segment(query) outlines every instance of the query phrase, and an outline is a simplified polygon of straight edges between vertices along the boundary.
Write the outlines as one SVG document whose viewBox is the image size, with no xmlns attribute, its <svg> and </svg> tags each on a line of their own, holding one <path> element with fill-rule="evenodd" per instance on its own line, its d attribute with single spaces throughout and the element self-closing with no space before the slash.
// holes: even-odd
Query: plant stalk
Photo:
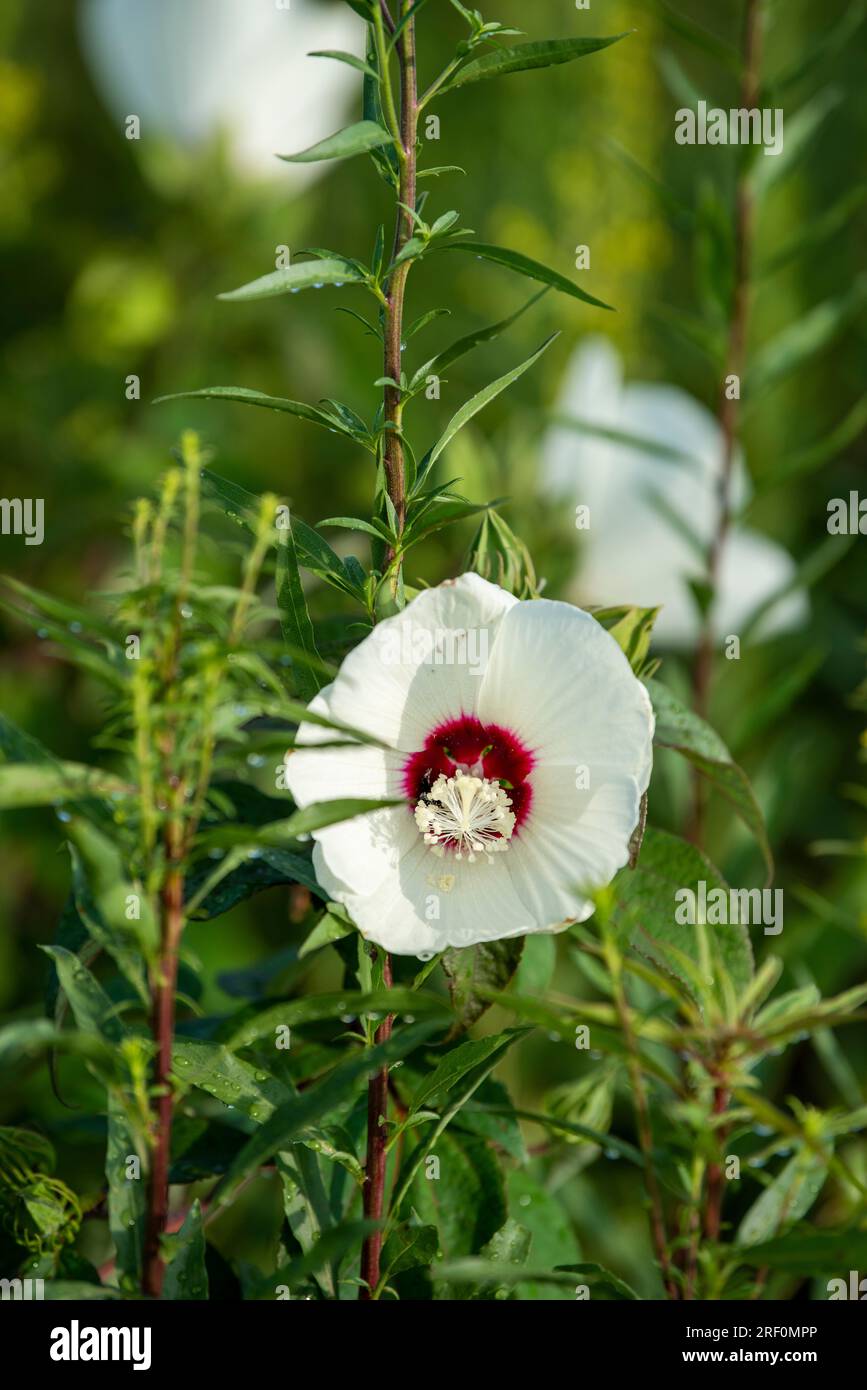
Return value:
<svg viewBox="0 0 867 1390">
<path fill-rule="evenodd" d="M 621 960 L 618 948 L 607 932 L 604 939 L 605 954 L 612 981 L 614 1001 L 627 1050 L 627 1064 L 630 1080 L 639 1144 L 643 1159 L 645 1186 L 650 1206 L 650 1225 L 654 1250 L 668 1298 L 674 1300 L 678 1299 L 678 1290 L 671 1263 L 661 1194 L 653 1162 L 653 1136 L 648 1102 L 638 1045 L 632 1023 L 630 1008 L 623 983 Z"/>
<path fill-rule="evenodd" d="M 704 1220 L 704 1236 L 710 1241 L 716 1242 L 719 1238 L 721 1224 L 724 1176 L 721 1162 L 715 1161 L 708 1166 Z M 729 1091 L 721 1081 L 715 1086 L 712 1113 L 715 1118 L 725 1114 L 729 1101 Z M 721 1150 L 724 1140 L 724 1130 L 718 1129 L 715 1134 Z"/>
<path fill-rule="evenodd" d="M 171 1085 L 171 1071 L 175 1018 L 175 1002 L 179 949 L 184 920 L 183 907 L 184 883 L 182 871 L 175 867 L 168 874 L 162 891 L 162 948 L 156 967 L 153 994 L 152 1030 L 156 1048 L 153 1072 L 155 1093 L 153 1105 L 154 1147 L 151 1158 L 144 1246 L 142 1288 L 144 1295 L 160 1298 L 165 1270 L 161 1248 L 161 1237 L 167 1226 L 170 1154 L 174 1098 Z"/>
<path fill-rule="evenodd" d="M 396 258 L 414 232 L 410 210 L 415 210 L 417 191 L 416 143 L 418 114 L 415 39 L 415 22 L 411 19 L 403 28 L 396 45 L 400 75 L 400 145 L 398 151 L 400 171 L 397 208 L 392 260 Z M 399 532 L 403 529 L 406 512 L 405 464 L 401 435 L 403 406 L 401 392 L 394 386 L 385 385 L 384 390 L 384 415 L 387 426 L 384 448 L 384 468 L 388 495 L 394 507 Z M 396 382 L 401 381 L 403 320 L 405 291 L 410 265 L 408 261 L 396 267 L 388 280 L 384 321 L 384 375 Z M 404 0 L 403 14 L 411 7 Z M 385 72 L 382 79 L 387 83 L 389 78 Z M 394 557 L 389 554 L 387 564 Z"/>
<path fill-rule="evenodd" d="M 737 183 L 735 213 L 734 287 L 724 377 L 719 393 L 717 415 L 723 442 L 721 467 L 718 483 L 716 527 L 708 555 L 707 580 L 712 598 L 705 617 L 693 667 L 692 688 L 694 709 L 700 717 L 707 718 L 713 672 L 714 650 L 713 613 L 724 551 L 732 521 L 731 497 L 734 468 L 740 427 L 740 401 L 725 384 L 733 375 L 741 382 L 744 368 L 751 296 L 750 282 L 754 218 L 754 203 L 748 168 L 742 168 Z M 761 48 L 761 0 L 746 0 L 743 35 L 743 69 L 740 102 L 741 109 L 755 109 L 759 99 Z M 700 772 L 693 773 L 693 800 L 689 838 L 698 843 L 702 839 L 704 812 L 704 789 Z"/>
<path fill-rule="evenodd" d="M 363 1200 L 363 1213 L 366 1220 L 381 1222 L 384 1214 L 387 1160 L 387 1131 L 382 1122 L 387 1116 L 389 1079 L 387 1066 L 382 1066 L 368 1084 L 367 1148 Z M 360 1289 L 359 1299 L 367 1301 L 372 1299 L 380 1281 L 380 1263 L 383 1240 L 383 1230 L 377 1230 L 368 1235 L 363 1242 L 360 1273 L 367 1286 Z M 393 1018 L 390 1014 L 382 1021 L 374 1036 L 377 1044 L 387 1041 L 392 1032 Z M 389 989 L 392 982 L 390 957 L 384 954 L 382 985 Z"/>
<path fill-rule="evenodd" d="M 418 107 L 414 18 L 404 24 L 396 45 L 400 77 L 400 140 L 398 152 L 400 171 L 397 207 L 392 261 L 397 257 L 414 230 L 411 212 L 416 206 L 416 143 Z M 366 1168 L 363 1195 L 364 1219 L 380 1222 L 384 1214 L 387 1159 L 386 1150 L 387 1132 L 382 1122 L 388 1115 L 388 1067 L 382 1067 L 369 1083 Z M 394 509 L 399 535 L 406 518 L 406 489 L 404 451 L 400 432 L 402 424 L 402 397 L 397 387 L 385 385 L 383 398 L 386 429 L 383 459 L 387 492 Z M 404 298 L 409 262 L 404 262 L 393 270 L 387 286 L 384 319 L 384 376 L 401 382 Z M 383 1233 L 379 1229 L 366 1237 L 362 1247 L 360 1300 L 371 1300 L 379 1286 Z M 387 1016 L 374 1035 L 377 1043 L 387 1040 L 392 1031 L 393 1017 Z M 382 982 L 386 989 L 392 984 L 391 958 L 383 955 Z M 386 0 L 381 0 L 381 21 L 393 32 L 394 26 Z M 390 81 L 385 61 L 381 58 L 381 81 L 390 93 Z M 405 17 L 412 8 L 413 0 L 402 0 L 401 17 Z M 396 559 L 391 547 L 386 556 L 386 567 Z M 398 576 L 396 569 L 393 583 L 396 588 Z"/>
</svg>

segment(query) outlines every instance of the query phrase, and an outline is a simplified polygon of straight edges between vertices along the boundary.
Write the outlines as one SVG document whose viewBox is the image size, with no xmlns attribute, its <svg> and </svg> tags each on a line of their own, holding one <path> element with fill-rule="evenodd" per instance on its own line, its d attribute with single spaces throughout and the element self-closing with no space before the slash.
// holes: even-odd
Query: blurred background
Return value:
<svg viewBox="0 0 867 1390">
<path fill-rule="evenodd" d="M 308 402 L 334 395 L 371 417 L 378 347 L 338 305 L 367 311 L 348 288 L 238 305 L 214 297 L 273 269 L 278 247 L 327 246 L 368 259 L 377 223 L 390 218 L 389 194 L 365 158 L 297 169 L 275 160 L 360 117 L 359 74 L 306 52 L 361 48 L 361 24 L 346 4 L 294 0 L 286 10 L 267 0 L 6 0 L 0 15 L 0 253 L 3 257 L 0 494 L 45 498 L 45 543 L 0 536 L 0 570 L 66 597 L 97 596 L 124 569 L 131 502 L 154 488 L 182 426 L 200 429 L 219 473 L 249 489 L 280 492 L 309 524 L 331 514 L 366 514 L 373 484 L 368 458 L 345 441 L 285 415 L 199 401 L 151 406 L 156 395 L 210 385 L 242 385 Z M 514 248 L 556 268 L 617 309 L 610 314 L 549 293 L 504 336 L 451 367 L 438 401 L 418 400 L 409 427 L 422 453 L 465 399 L 528 355 L 554 329 L 561 335 L 540 364 L 457 438 L 444 465 L 471 498 L 509 497 L 502 514 L 530 548 L 549 595 L 587 602 L 665 604 L 656 650 L 664 679 L 685 694 L 698 625 L 688 583 L 712 521 L 718 381 L 689 325 L 719 313 L 712 247 L 729 234 L 735 150 L 677 146 L 673 112 L 696 95 L 727 108 L 738 87 L 715 53 L 687 44 L 658 0 L 594 0 L 589 12 L 557 0 L 489 0 L 485 15 L 527 29 L 529 38 L 636 31 L 612 49 L 575 64 L 455 91 L 435 106 L 442 128 L 423 160 L 466 169 L 427 183 L 433 216 L 455 206 L 481 239 Z M 862 417 L 867 363 L 864 276 L 865 25 L 821 56 L 824 38 L 860 4 L 771 3 L 764 72 L 785 75 L 786 169 L 766 198 L 757 230 L 750 353 L 773 364 L 767 389 L 747 409 L 736 493 L 739 515 L 720 597 L 717 636 L 741 635 L 740 659 L 717 660 L 711 718 L 752 778 L 768 821 L 785 898 L 785 931 L 770 944 L 786 961 L 789 988 L 807 971 L 828 992 L 863 981 L 867 957 L 863 680 L 867 621 L 867 539 L 827 536 L 827 502 L 866 487 Z M 50 814 L 4 816 L 0 846 L 0 1009 L 9 1018 L 40 1012 L 46 970 L 35 943 L 51 939 L 68 888 L 68 860 Z M 646 1286 L 644 1214 L 631 1172 L 579 1162 L 521 1175 L 555 1261 L 580 1249 Z M 0 709 L 64 757 L 92 761 L 104 697 L 29 633 L 1 618 Z M 416 364 L 461 335 L 505 316 L 528 298 L 529 283 L 471 257 L 442 257 L 412 270 L 409 318 L 443 304 L 452 311 L 409 345 Z M 275 889 L 190 934 L 190 948 L 204 964 L 207 1009 L 227 1004 L 226 977 L 301 939 L 287 890 Z M 34 1122 L 53 1136 L 68 1181 L 99 1186 L 100 1126 L 58 1106 L 43 1070 L 3 1080 L 0 1123 Z M 576 1054 L 538 1033 L 508 1062 L 517 1103 L 536 1110 L 552 1087 L 575 1080 Z M 768 1065 L 767 1093 L 827 1106 L 840 1102 L 839 1083 L 807 1042 Z M 713 810 L 708 851 L 734 884 L 759 883 L 756 854 L 726 810 Z M 470 520 L 414 550 L 407 575 L 434 582 L 461 570 L 475 527 Z M 449 57 L 462 25 L 445 0 L 430 0 L 419 22 L 421 71 L 431 77 Z M 660 755 L 650 819 L 681 828 L 690 792 L 681 771 Z M 562 425 L 562 416 L 636 434 L 699 461 L 689 476 L 656 455 Z M 677 8 L 720 40 L 739 44 L 739 4 L 678 0 Z M 846 1034 L 848 1081 L 864 1092 L 867 1032 Z M 233 539 L 215 518 L 211 558 L 215 572 L 231 573 Z M 338 963 L 317 956 L 302 988 L 327 987 Z M 801 323 L 801 348 L 773 358 L 776 335 Z M 584 990 L 561 951 L 553 988 Z M 788 259 L 780 252 L 814 228 L 816 245 Z M 575 531 L 577 504 L 591 505 L 591 531 Z M 590 268 L 575 269 L 578 246 L 590 247 Z M 544 1205 L 556 1192 L 560 1225 Z M 255 1219 L 245 1232 L 255 1258 Z"/>
</svg>

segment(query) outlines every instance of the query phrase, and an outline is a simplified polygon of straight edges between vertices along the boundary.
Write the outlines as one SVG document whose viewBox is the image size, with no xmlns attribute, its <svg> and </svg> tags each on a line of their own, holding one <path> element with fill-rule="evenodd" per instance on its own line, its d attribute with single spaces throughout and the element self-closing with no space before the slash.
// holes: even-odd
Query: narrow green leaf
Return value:
<svg viewBox="0 0 867 1390">
<path fill-rule="evenodd" d="M 579 1264 L 558 1266 L 555 1272 L 568 1271 L 578 1276 L 578 1283 L 585 1283 L 589 1285 L 592 1293 L 602 1290 L 606 1292 L 610 1298 L 624 1300 L 638 1300 L 639 1296 L 628 1284 L 605 1267 L 595 1262 L 584 1262 Z"/>
<path fill-rule="evenodd" d="M 461 428 L 495 398 L 528 370 L 543 354 L 558 335 L 554 333 L 525 361 L 484 388 L 469 400 L 450 420 L 444 432 L 431 451 L 427 461 L 427 472 L 431 468 L 441 454 Z"/>
<path fill-rule="evenodd" d="M 107 1200 L 109 1227 L 114 1245 L 118 1283 L 123 1293 L 139 1295 L 142 1270 L 146 1198 L 145 1155 L 138 1154 L 125 1113 L 116 1095 L 109 1093 L 107 1119 L 108 1127 L 105 1168 L 108 1193 Z M 136 1173 L 136 1165 L 130 1163 L 131 1158 L 139 1160 Z"/>
<path fill-rule="evenodd" d="M 825 29 L 822 37 L 802 46 L 802 50 L 792 64 L 770 80 L 769 86 L 776 104 L 777 96 L 806 77 L 811 76 L 820 65 L 843 50 L 867 16 L 867 3 L 863 0 L 850 0 L 838 21 Z"/>
<path fill-rule="evenodd" d="M 758 196 L 763 197 L 774 187 L 781 183 L 802 158 L 829 116 L 841 102 L 843 93 L 838 87 L 828 86 L 816 93 L 791 117 L 785 121 L 785 140 L 779 153 L 773 156 L 756 159 L 752 169 L 752 179 Z"/>
<path fill-rule="evenodd" d="M 291 516 L 286 508 L 279 525 L 279 539 L 277 555 L 276 596 L 281 618 L 281 628 L 285 639 L 292 647 L 301 649 L 317 663 L 321 660 L 316 645 L 314 633 L 300 576 Z M 293 661 L 293 676 L 298 695 L 308 702 L 317 694 L 323 683 L 318 676 L 315 666 Z"/>
<path fill-rule="evenodd" d="M 867 426 L 867 394 L 864 394 L 843 419 L 803 449 L 785 450 L 781 463 L 767 478 L 762 480 L 759 489 L 762 493 L 797 476 L 813 471 L 837 457 L 859 439 Z"/>
<path fill-rule="evenodd" d="M 853 1268 L 859 1271 L 867 1267 L 867 1231 L 852 1228 L 837 1231 L 829 1230 L 796 1230 L 772 1240 L 739 1248 L 737 1254 L 740 1262 L 759 1268 L 766 1266 L 793 1274 L 814 1277 L 819 1274 L 835 1276 L 848 1283 L 848 1271 Z"/>
<path fill-rule="evenodd" d="M 627 36 L 627 31 L 610 37 L 557 39 L 523 44 L 497 49 L 471 61 L 458 71 L 440 90 L 440 94 L 478 81 L 527 70 L 562 64 L 607 48 Z"/>
<path fill-rule="evenodd" d="M 7 763 L 0 766 L 0 810 L 12 810 L 28 807 L 68 804 L 80 798 L 109 796 L 115 794 L 130 794 L 132 789 L 120 779 L 102 770 L 75 763 Z"/>
<path fill-rule="evenodd" d="M 276 156 L 285 162 L 294 163 L 303 163 L 351 157 L 387 145 L 394 145 L 394 139 L 385 128 L 376 121 L 362 120 L 337 132 L 296 154 Z M 359 60 L 350 60 L 355 65 L 375 76 L 375 72 Z M 344 62 L 350 55 L 342 55 Z M 323 56 L 336 56 L 332 53 Z"/>
<path fill-rule="evenodd" d="M 431 374 L 440 375 L 451 365 L 479 345 L 497 338 L 522 316 L 531 307 L 548 292 L 547 286 L 536 293 L 512 314 L 490 326 L 462 337 L 417 369 L 410 382 L 410 390 L 415 390 Z"/>
<path fill-rule="evenodd" d="M 61 946 L 40 945 L 39 949 L 54 961 L 62 990 L 68 999 L 78 1028 L 84 1032 L 99 1036 L 113 1043 L 118 1043 L 125 1035 L 126 1031 L 116 1012 L 114 1004 L 95 978 L 75 954 Z"/>
<path fill-rule="evenodd" d="M 381 542 L 384 538 L 383 533 L 376 526 L 365 520 L 359 518 L 343 516 L 328 517 L 316 524 L 320 527 L 331 527 L 359 531 L 370 535 Z"/>
<path fill-rule="evenodd" d="M 738 74 L 742 66 L 740 56 L 735 48 L 678 11 L 666 0 L 657 0 L 665 21 L 673 31 L 700 51 L 707 53 L 731 72 Z"/>
<path fill-rule="evenodd" d="M 769 390 L 794 372 L 800 370 L 833 342 L 843 330 L 860 318 L 867 303 L 867 274 L 861 274 L 848 289 L 836 297 L 826 300 L 792 322 L 758 352 L 749 373 L 749 403 L 751 407 Z"/>
<path fill-rule="evenodd" d="M 793 1225 L 804 1217 L 813 1205 L 826 1181 L 829 1170 L 828 1161 L 808 1148 L 794 1155 L 748 1210 L 739 1226 L 736 1239 L 739 1245 L 755 1245 L 779 1236 L 784 1228 Z"/>
<path fill-rule="evenodd" d="M 47 1018 L 20 1020 L 0 1030 L 0 1065 L 8 1075 L 12 1069 L 29 1064 L 55 1049 L 74 1053 L 92 1060 L 102 1074 L 114 1080 L 116 1053 L 102 1042 L 96 1034 L 80 1032 L 62 1031 Z"/>
<path fill-rule="evenodd" d="M 355 929 L 350 921 L 341 919 L 330 911 L 326 911 L 314 927 L 297 953 L 300 959 L 351 934 Z"/>
<path fill-rule="evenodd" d="M 584 291 L 562 274 L 518 252 L 497 246 L 479 242 L 458 240 L 434 243 L 430 251 L 462 251 L 474 254 L 477 258 L 491 261 L 598 308 L 612 310 L 611 306 Z"/>
<path fill-rule="evenodd" d="M 329 801 L 314 803 L 297 810 L 288 818 L 263 826 L 254 826 L 227 824 L 203 831 L 196 840 L 199 847 L 225 847 L 235 845 L 263 846 L 278 849 L 287 848 L 300 838 L 326 826 L 377 810 L 407 804 L 400 799 L 339 798 Z"/>
<path fill-rule="evenodd" d="M 581 434 L 615 443 L 627 449 L 656 458 L 663 462 L 689 465 L 696 469 L 698 460 L 679 449 L 662 441 L 573 416 L 554 413 L 550 416 L 552 423 L 559 429 L 569 429 Z"/>
<path fill-rule="evenodd" d="M 201 1204 L 197 1197 L 187 1214 L 179 1232 L 163 1238 L 168 1261 L 162 1297 L 168 1300 L 207 1301 L 209 1294 L 209 1282 L 205 1264 L 206 1246 L 203 1227 Z"/>
<path fill-rule="evenodd" d="M 311 1248 L 286 1264 L 279 1266 L 273 1273 L 263 1277 L 244 1298 L 254 1300 L 272 1299 L 283 1289 L 291 1289 L 305 1283 L 327 1265 L 335 1265 L 348 1251 L 360 1248 L 366 1236 L 378 1228 L 379 1223 L 370 1221 L 347 1221 L 322 1232 Z"/>
<path fill-rule="evenodd" d="M 848 226 L 854 214 L 867 198 L 867 183 L 862 183 L 847 191 L 843 197 L 827 211 L 800 227 L 796 235 L 759 266 L 758 276 L 768 276 L 776 273 L 803 255 L 820 247 Z"/>
<path fill-rule="evenodd" d="M 419 1109 L 439 1106 L 445 1098 L 459 1083 L 486 1064 L 488 1070 L 517 1041 L 532 1030 L 526 1027 L 518 1027 L 480 1039 L 463 1043 L 453 1049 L 443 1057 L 434 1070 L 421 1084 L 410 1102 L 409 1113 L 414 1115 Z"/>
<path fill-rule="evenodd" d="M 363 1015 L 385 1015 L 434 1016 L 444 1020 L 450 1014 L 444 999 L 435 995 L 400 988 L 369 993 L 361 993 L 353 991 L 306 996 L 296 1000 L 275 1004 L 242 1024 L 227 1041 L 226 1046 L 233 1051 L 248 1047 L 262 1038 L 273 1038 L 278 1030 L 336 1018 L 357 1018 Z"/>
<path fill-rule="evenodd" d="M 185 399 L 206 399 L 225 400 L 291 414 L 321 426 L 333 433 L 340 433 L 361 443 L 367 436 L 357 429 L 349 428 L 345 422 L 320 408 L 288 399 L 271 396 L 255 390 L 241 387 L 216 386 L 171 394 L 155 398 L 153 404 Z"/>
<path fill-rule="evenodd" d="M 96 916 L 102 929 L 103 943 L 126 971 L 128 967 L 127 954 L 131 944 L 137 943 L 147 959 L 152 959 L 159 942 L 159 929 L 152 906 L 144 889 L 130 881 L 121 854 L 110 838 L 83 818 L 75 816 L 68 822 L 67 833 L 77 852 L 84 877 L 89 888 Z M 80 906 L 79 911 L 88 926 L 87 914 L 82 914 Z M 134 916 L 127 915 L 134 908 Z"/>
<path fill-rule="evenodd" d="M 293 518 L 292 527 L 299 564 L 336 589 L 365 604 L 365 595 L 360 580 L 354 577 L 349 568 L 318 532 L 306 524 L 297 515 Z M 257 496 L 205 468 L 202 473 L 202 486 L 204 494 L 217 503 L 229 518 L 251 530 L 255 530 L 255 518 L 258 514 L 259 500 Z"/>
<path fill-rule="evenodd" d="M 308 57 L 326 58 L 341 62 L 378 80 L 378 75 L 375 69 L 355 55 L 341 50 L 318 50 L 307 53 Z"/>
<path fill-rule="evenodd" d="M 363 272 L 356 264 L 343 260 L 328 258 L 302 262 L 278 269 L 232 291 L 222 293 L 217 296 L 220 300 L 243 301 L 279 296 L 293 291 L 328 285 L 362 282 L 365 278 Z"/>
</svg>

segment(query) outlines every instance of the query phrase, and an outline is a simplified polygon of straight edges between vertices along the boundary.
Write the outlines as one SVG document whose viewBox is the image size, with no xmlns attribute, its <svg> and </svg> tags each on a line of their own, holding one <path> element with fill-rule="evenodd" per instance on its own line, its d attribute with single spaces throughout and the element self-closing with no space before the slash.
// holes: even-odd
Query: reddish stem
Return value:
<svg viewBox="0 0 867 1390">
<path fill-rule="evenodd" d="M 723 1192 L 723 1170 L 721 1162 L 714 1162 L 708 1166 L 704 1228 L 706 1239 L 716 1242 L 720 1235 Z M 729 1093 L 725 1084 L 719 1083 L 715 1087 L 712 1113 L 715 1118 L 725 1113 L 729 1099 Z M 720 1128 L 716 1133 L 721 1150 L 724 1140 L 724 1131 Z"/>
<path fill-rule="evenodd" d="M 379 1222 L 383 1218 L 387 1160 L 386 1150 L 387 1130 L 382 1122 L 387 1117 L 389 1080 L 388 1066 L 383 1066 L 376 1073 L 368 1086 L 368 1116 L 366 1170 L 363 1192 L 363 1211 L 365 1219 Z M 378 1287 L 380 1276 L 380 1263 L 383 1235 L 380 1229 L 366 1236 L 362 1249 L 361 1276 L 367 1286 L 360 1289 L 359 1299 L 370 1300 Z M 386 1042 L 392 1033 L 393 1016 L 389 1015 L 383 1020 L 375 1034 L 375 1043 Z M 390 957 L 386 954 L 383 961 L 382 983 L 385 988 L 391 988 L 392 976 Z"/>
<path fill-rule="evenodd" d="M 711 594 L 715 594 L 720 578 L 722 559 L 731 524 L 731 492 L 740 420 L 740 402 L 725 384 L 734 375 L 741 381 L 744 366 L 750 302 L 750 273 L 754 212 L 752 191 L 747 174 L 741 173 L 736 190 L 734 287 L 724 379 L 720 389 L 717 415 L 723 439 L 723 453 L 718 488 L 717 523 L 708 558 L 707 578 Z M 761 18 L 758 0 L 747 0 L 744 22 L 743 54 L 744 60 L 740 102 L 741 108 L 752 109 L 758 105 L 761 34 Z M 693 706 L 702 719 L 707 717 L 713 671 L 714 639 L 712 618 L 714 597 L 704 621 L 693 668 Z M 693 802 L 689 832 L 689 839 L 700 844 L 703 834 L 704 806 L 704 785 L 697 771 L 693 778 Z"/>
<path fill-rule="evenodd" d="M 179 943 L 183 926 L 183 875 L 178 868 L 168 874 L 163 890 L 163 941 L 153 992 L 152 1030 L 157 1049 L 153 1069 L 153 1082 L 157 1093 L 153 1102 L 154 1148 L 151 1158 L 143 1260 L 142 1291 L 146 1295 L 157 1299 L 161 1293 L 165 1273 L 160 1241 L 167 1225 L 170 1154 L 173 1111 L 171 1072 Z"/>
</svg>

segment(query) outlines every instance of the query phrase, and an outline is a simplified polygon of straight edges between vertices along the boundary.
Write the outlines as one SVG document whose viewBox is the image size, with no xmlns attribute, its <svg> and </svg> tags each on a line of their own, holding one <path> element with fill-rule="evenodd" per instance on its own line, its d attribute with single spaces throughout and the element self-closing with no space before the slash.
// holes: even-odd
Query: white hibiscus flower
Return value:
<svg viewBox="0 0 867 1390">
<path fill-rule="evenodd" d="M 700 549 L 709 547 L 717 522 L 717 485 L 724 449 L 720 426 L 712 414 L 682 389 L 665 384 L 625 383 L 618 353 L 604 337 L 588 338 L 572 357 L 555 409 L 561 414 L 608 432 L 608 436 L 555 426 L 546 435 L 542 466 L 543 486 L 569 506 L 589 506 L 590 526 L 580 532 L 581 552 L 574 597 L 590 605 L 606 604 L 614 592 L 621 601 L 649 607 L 663 605 L 653 633 L 661 645 L 689 649 L 699 638 L 700 619 L 687 580 L 704 578 L 705 569 Z M 726 541 L 712 619 L 716 641 L 741 632 L 757 607 L 788 588 L 795 574 L 795 562 L 782 547 L 756 531 L 735 523 Z M 802 625 L 809 609 L 803 591 L 788 592 L 770 608 L 756 634 L 763 638 Z M 740 511 L 749 499 L 749 482 L 741 454 L 737 454 L 733 476 L 732 505 Z M 611 436 L 616 433 L 646 442 L 643 448 Z M 661 457 L 660 448 L 679 457 Z"/>
<path fill-rule="evenodd" d="M 279 163 L 276 153 L 295 153 L 312 145 L 341 126 L 340 114 L 358 89 L 358 74 L 342 62 L 306 57 L 313 50 L 363 51 L 364 26 L 346 5 L 315 0 L 292 0 L 291 6 L 279 6 L 271 0 L 127 0 L 83 0 L 79 12 L 83 50 L 105 102 L 121 122 L 129 114 L 139 115 L 144 135 L 153 129 L 192 149 L 223 133 L 236 171 L 246 176 L 280 178 L 284 184 L 303 185 L 329 167 L 322 164 L 294 166 Z"/>
<path fill-rule="evenodd" d="M 401 613 L 382 622 L 346 658 L 335 680 L 309 706 L 311 711 L 375 736 L 387 747 L 298 748 L 287 757 L 287 784 L 299 806 L 340 797 L 403 798 L 403 803 L 315 831 L 314 866 L 323 889 L 346 908 L 364 936 L 395 953 L 428 956 L 443 949 L 535 932 L 555 931 L 594 912 L 590 896 L 625 864 L 651 772 L 653 717 L 649 698 L 614 639 L 588 614 L 564 602 L 521 601 L 473 573 L 418 595 Z M 302 725 L 300 739 L 308 747 L 335 737 L 320 726 Z"/>
</svg>

